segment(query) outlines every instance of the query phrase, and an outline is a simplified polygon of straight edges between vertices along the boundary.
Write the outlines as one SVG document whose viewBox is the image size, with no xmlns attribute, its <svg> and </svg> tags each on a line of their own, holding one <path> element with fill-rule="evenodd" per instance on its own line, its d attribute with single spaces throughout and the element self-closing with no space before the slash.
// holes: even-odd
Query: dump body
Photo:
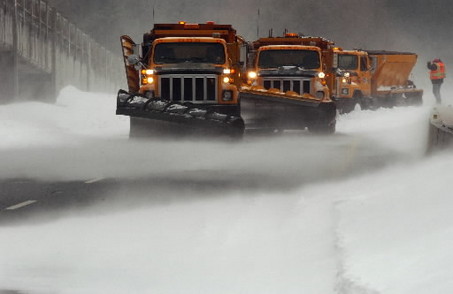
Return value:
<svg viewBox="0 0 453 294">
<path fill-rule="evenodd" d="M 315 132 L 333 132 L 335 128 L 335 105 L 331 99 L 324 70 L 325 66 L 323 59 L 324 54 L 323 50 L 327 50 L 331 42 L 321 38 L 301 37 L 292 34 L 284 37 L 276 37 L 262 38 L 249 45 L 248 87 L 243 87 L 241 95 L 242 114 L 247 126 L 252 128 L 285 129 L 308 129 Z"/>
<path fill-rule="evenodd" d="M 142 46 L 137 45 L 127 36 L 122 36 L 122 43 L 129 88 L 129 93 L 122 92 L 118 97 L 117 114 L 129 115 L 131 119 L 131 133 L 138 133 L 132 130 L 137 127 L 153 129 L 155 120 L 165 121 L 171 124 L 177 124 L 172 129 L 184 129 L 189 133 L 193 131 L 203 133 L 208 130 L 217 132 L 222 124 L 226 130 L 233 128 L 232 132 L 235 136 L 243 131 L 243 126 L 240 122 L 239 87 L 241 85 L 240 74 L 246 61 L 241 61 L 241 48 L 245 46 L 245 42 L 237 34 L 231 25 L 216 24 L 212 22 L 204 24 L 189 24 L 181 22 L 177 24 L 155 24 L 153 29 L 148 33 L 144 33 Z"/>
<path fill-rule="evenodd" d="M 396 90 L 400 90 L 407 91 L 410 87 L 409 77 L 417 61 L 417 54 L 412 53 L 381 51 L 366 51 L 371 59 L 372 65 L 372 85 L 371 87 L 373 96 L 385 96 Z"/>
</svg>

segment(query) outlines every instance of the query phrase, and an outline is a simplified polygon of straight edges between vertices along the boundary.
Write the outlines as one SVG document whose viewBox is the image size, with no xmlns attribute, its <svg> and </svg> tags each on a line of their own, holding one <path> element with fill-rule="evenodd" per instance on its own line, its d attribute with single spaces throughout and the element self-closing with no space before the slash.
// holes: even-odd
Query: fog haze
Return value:
<svg viewBox="0 0 453 294">
<path fill-rule="evenodd" d="M 111 50 L 120 54 L 119 37 L 124 34 L 130 35 L 138 42 L 142 42 L 142 34 L 151 29 L 154 23 L 170 23 L 182 20 L 190 22 L 204 22 L 210 20 L 222 23 L 232 24 L 242 36 L 251 41 L 268 35 L 269 30 L 273 29 L 274 35 L 281 35 L 285 29 L 307 35 L 322 36 L 331 40 L 343 48 L 354 48 L 388 50 L 414 52 L 419 55 L 419 62 L 415 68 L 412 79 L 421 88 L 429 86 L 429 82 L 426 78 L 426 62 L 436 57 L 442 58 L 449 69 L 449 60 L 453 59 L 451 24 L 451 16 L 453 12 L 453 2 L 446 0 L 432 1 L 412 0 L 350 0 L 346 1 L 324 0 L 287 1 L 255 0 L 247 1 L 229 0 L 221 1 L 191 0 L 185 1 L 173 0 L 161 1 L 157 0 L 151 1 L 140 0 L 128 1 L 111 0 L 105 1 L 97 1 L 81 0 L 77 1 L 49 0 L 65 15 L 102 44 Z"/>
<path fill-rule="evenodd" d="M 370 0 L 242 1 L 235 0 L 189 1 L 50 0 L 71 20 L 109 49 L 119 53 L 119 35 L 129 34 L 138 42 L 154 22 L 204 22 L 208 20 L 232 24 L 248 41 L 267 35 L 269 28 L 278 36 L 283 30 L 327 37 L 345 48 L 383 49 L 416 52 L 420 57 L 412 78 L 425 92 L 423 106 L 352 112 L 338 117 L 336 134 L 326 137 L 312 135 L 307 132 L 289 132 L 269 137 L 247 134 L 242 142 L 159 140 L 132 141 L 128 138 L 129 118 L 115 115 L 115 94 L 85 93 L 72 87 L 63 88 L 55 104 L 27 102 L 0 105 L 0 162 L 0 178 L 6 182 L 22 178 L 53 183 L 72 181 L 88 187 L 92 179 L 108 187 L 86 201 L 91 205 L 67 198 L 70 207 L 53 207 L 61 195 L 55 192 L 46 201 L 34 202 L 22 209 L 41 207 L 36 215 L 18 214 L 16 221 L 1 223 L 0 231 L 0 290 L 15 290 L 21 293 L 228 293 L 442 294 L 453 292 L 453 233 L 451 185 L 451 151 L 425 157 L 429 113 L 434 104 L 425 62 L 439 56 L 452 69 L 451 16 L 453 12 L 453 1 Z M 442 89 L 444 104 L 453 104 L 453 89 L 448 78 Z M 35 195 L 21 195 L 31 200 Z"/>
<path fill-rule="evenodd" d="M 184 1 L 174 0 L 162 1 L 156 0 L 146 1 L 142 0 L 128 1 L 111 0 L 107 1 L 73 1 L 51 0 L 61 11 L 89 33 L 101 38 L 103 43 L 114 46 L 120 34 L 129 34 L 138 36 L 152 28 L 153 23 L 169 23 L 184 20 L 190 22 L 204 22 L 208 20 L 231 24 L 248 40 L 256 39 L 258 30 L 260 37 L 267 35 L 269 30 L 273 29 L 275 34 L 281 34 L 284 29 L 309 35 L 320 35 L 335 41 L 340 45 L 350 48 L 354 47 L 395 50 L 411 50 L 405 44 L 406 40 L 413 44 L 420 43 L 424 48 L 439 51 L 448 43 L 451 33 L 449 29 L 451 12 L 453 12 L 453 3 L 447 0 L 431 1 L 413 0 L 382 1 L 370 0 L 356 0 L 340 1 L 328 0 L 316 1 L 312 0 L 300 1 L 282 0 L 278 1 L 264 0 L 241 1 L 233 0 L 219 1 L 194 0 Z"/>
</svg>

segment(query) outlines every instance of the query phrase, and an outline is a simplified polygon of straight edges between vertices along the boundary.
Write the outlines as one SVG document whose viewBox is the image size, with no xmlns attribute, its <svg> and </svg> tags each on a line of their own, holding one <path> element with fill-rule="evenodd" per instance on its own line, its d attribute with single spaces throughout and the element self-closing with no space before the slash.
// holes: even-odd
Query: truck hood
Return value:
<svg viewBox="0 0 453 294">
<path fill-rule="evenodd" d="M 223 71 L 223 67 L 214 66 L 210 64 L 199 63 L 189 62 L 184 63 L 166 64 L 155 68 L 156 74 L 160 74 L 189 73 L 206 73 L 221 74 Z"/>
<path fill-rule="evenodd" d="M 319 71 L 310 69 L 311 70 L 309 70 L 295 66 L 283 66 L 283 67 L 268 69 L 263 69 L 259 70 L 258 75 L 262 77 L 275 76 L 297 76 L 310 77 L 316 77 Z"/>
</svg>

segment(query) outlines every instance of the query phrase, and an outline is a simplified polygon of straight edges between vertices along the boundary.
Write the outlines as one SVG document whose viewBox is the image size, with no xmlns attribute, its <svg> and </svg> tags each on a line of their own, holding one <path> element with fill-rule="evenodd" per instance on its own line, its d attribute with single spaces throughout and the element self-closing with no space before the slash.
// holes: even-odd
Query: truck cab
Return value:
<svg viewBox="0 0 453 294">
<path fill-rule="evenodd" d="M 248 44 L 247 85 L 242 87 L 241 98 L 242 116 L 248 127 L 274 132 L 288 130 L 307 130 L 313 133 L 331 134 L 335 132 L 336 118 L 336 107 L 330 96 L 328 85 L 328 77 L 325 72 L 327 68 L 324 55 L 329 51 L 333 44 L 332 42 L 320 37 L 307 37 L 292 33 L 286 33 L 281 37 L 273 37 L 271 33 L 269 37 L 261 38 Z"/>
<path fill-rule="evenodd" d="M 118 90 L 116 114 L 130 116 L 130 130 L 129 134 L 131 138 L 143 138 L 157 136 L 183 137 L 188 136 L 228 136 L 234 138 L 241 138 L 245 128 L 240 109 L 239 98 L 239 88 L 242 84 L 241 72 L 245 70 L 245 54 L 246 44 L 231 25 L 210 22 L 194 24 L 183 22 L 168 24 L 155 24 L 151 30 L 145 33 L 141 44 L 136 44 L 129 36 L 123 35 L 121 39 L 122 52 L 125 66 L 128 90 Z"/>
<path fill-rule="evenodd" d="M 123 52 L 125 58 L 129 89 L 129 93 L 135 93 L 151 99 L 156 97 L 175 103 L 186 105 L 194 105 L 211 112 L 215 112 L 238 116 L 240 115 L 239 99 L 240 73 L 245 63 L 241 59 L 241 47 L 245 47 L 245 43 L 241 37 L 236 34 L 236 30 L 230 25 L 216 24 L 212 22 L 201 24 L 191 24 L 184 22 L 174 24 L 155 24 L 150 32 L 144 34 L 141 46 L 136 44 L 127 36 L 122 36 Z M 132 55 L 136 60 L 135 64 L 127 63 Z"/>
<path fill-rule="evenodd" d="M 367 107 L 369 98 L 371 95 L 371 86 L 372 68 L 370 65 L 370 60 L 367 52 L 359 50 L 343 50 L 340 48 L 333 48 L 333 71 L 332 75 L 334 75 L 333 85 L 331 86 L 332 96 L 335 101 L 340 112 L 345 113 L 352 111 L 358 103 L 363 109 Z"/>
<path fill-rule="evenodd" d="M 253 66 L 248 73 L 249 84 L 256 86 L 260 86 L 267 90 L 275 89 L 281 92 L 290 92 L 316 99 L 323 99 L 329 97 L 329 91 L 326 85 L 325 74 L 323 70 L 323 65 L 321 57 L 321 51 L 320 47 L 299 45 L 268 45 L 259 47 L 257 51 Z"/>
<path fill-rule="evenodd" d="M 208 108 L 212 110 L 224 113 L 238 114 L 238 89 L 234 82 L 236 78 L 227 50 L 227 45 L 224 39 L 209 37 L 165 37 L 154 40 L 146 64 L 146 69 L 141 70 L 141 86 L 139 92 L 150 98 L 158 97 L 178 103 L 189 103 Z"/>
</svg>

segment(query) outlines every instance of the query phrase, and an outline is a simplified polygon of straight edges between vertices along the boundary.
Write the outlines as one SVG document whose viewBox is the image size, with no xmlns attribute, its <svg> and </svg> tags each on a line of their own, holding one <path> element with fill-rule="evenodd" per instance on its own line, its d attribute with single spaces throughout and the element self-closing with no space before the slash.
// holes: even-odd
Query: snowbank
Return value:
<svg viewBox="0 0 453 294">
<path fill-rule="evenodd" d="M 114 115 L 115 98 L 104 94 L 83 93 L 73 88 L 63 89 L 56 105 L 25 103 L 0 106 L 1 160 L 8 170 L 1 173 L 4 178 L 22 173 L 33 177 L 81 179 L 102 175 L 111 177 L 171 175 L 188 179 L 194 172 L 203 177 L 239 181 L 245 188 L 213 184 L 213 189 L 169 186 L 160 191 L 118 191 L 109 203 L 102 203 L 83 211 L 69 212 L 64 218 L 31 226 L 1 226 L 0 233 L 0 258 L 0 287 L 40 293 L 252 293 L 289 293 L 394 294 L 453 293 L 453 220 L 450 216 L 452 154 L 447 153 L 428 158 L 423 157 L 429 106 L 354 112 L 339 118 L 337 135 L 327 138 L 288 134 L 280 137 L 247 139 L 241 143 L 153 141 L 138 143 L 127 141 L 128 119 Z M 259 190 L 250 182 L 264 182 Z M 160 156 L 143 156 L 146 152 Z"/>
</svg>

